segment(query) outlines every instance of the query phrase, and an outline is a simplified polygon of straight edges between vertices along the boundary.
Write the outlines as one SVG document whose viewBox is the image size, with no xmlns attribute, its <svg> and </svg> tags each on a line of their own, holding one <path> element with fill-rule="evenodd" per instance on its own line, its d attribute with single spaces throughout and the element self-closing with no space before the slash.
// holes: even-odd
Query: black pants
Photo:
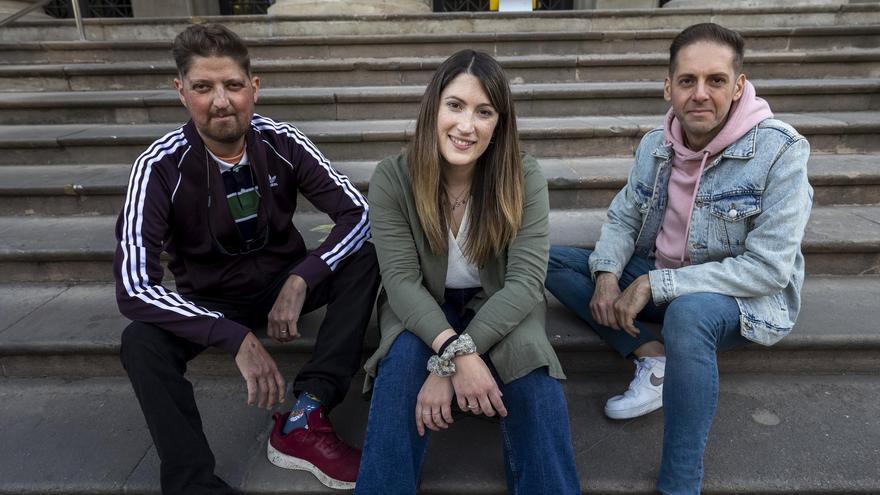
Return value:
<svg viewBox="0 0 880 495">
<path fill-rule="evenodd" d="M 232 492 L 228 485 L 214 474 L 215 460 L 205 436 L 191 383 L 184 377 L 188 362 L 207 348 L 149 324 L 133 321 L 122 334 L 121 358 L 142 409 L 161 462 L 161 486 L 164 494 L 219 494 Z M 295 394 L 306 390 L 319 396 L 327 407 L 331 408 L 341 402 L 361 364 L 364 334 L 371 315 L 379 280 L 378 268 L 373 245 L 367 242 L 361 249 L 343 262 L 332 275 L 316 286 L 309 289 L 302 315 L 327 305 L 326 315 L 320 327 L 311 358 L 300 370 L 293 384 Z M 287 273 L 281 273 L 269 288 L 251 298 L 231 300 L 212 298 L 188 297 L 194 302 L 211 310 L 220 311 L 227 317 L 253 329 L 264 329 L 268 313 L 287 278 Z"/>
</svg>

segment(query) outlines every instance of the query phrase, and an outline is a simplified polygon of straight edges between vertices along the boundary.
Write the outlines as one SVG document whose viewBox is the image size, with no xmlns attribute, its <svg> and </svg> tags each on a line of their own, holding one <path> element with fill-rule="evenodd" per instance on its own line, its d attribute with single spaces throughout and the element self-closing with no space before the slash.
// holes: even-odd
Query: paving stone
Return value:
<svg viewBox="0 0 880 495">
<path fill-rule="evenodd" d="M 876 374 L 840 374 L 826 375 L 722 373 L 718 411 L 706 452 L 704 493 L 867 493 L 880 490 L 873 468 L 880 460 L 880 427 L 875 411 L 880 405 L 880 381 Z M 118 493 L 123 492 L 158 493 L 157 460 L 135 399 L 125 378 L 76 380 L 48 379 L 0 379 L 0 416 L 6 425 L 0 450 L 0 493 Z M 575 455 L 583 489 L 590 493 L 650 493 L 658 470 L 662 432 L 662 411 L 630 421 L 611 421 L 601 415 L 603 400 L 625 387 L 628 376 L 573 375 L 565 384 Z M 281 470 L 268 464 L 263 448 L 269 425 L 267 412 L 244 406 L 241 379 L 196 379 L 194 385 L 207 436 L 218 459 L 217 474 L 249 493 L 272 494 L 331 493 L 305 473 Z M 421 491 L 427 494 L 472 493 L 504 493 L 505 487 L 498 426 L 485 421 L 462 417 L 447 432 L 431 435 Z M 331 417 L 344 438 L 358 446 L 362 441 L 367 405 L 352 393 Z M 52 456 L 54 463 L 32 463 Z"/>
<path fill-rule="evenodd" d="M 121 493 L 128 476 L 148 451 L 151 441 L 129 385 L 121 380 L 75 379 L 56 378 L 48 381 L 31 379 L 13 380 L 0 379 L 0 418 L 4 425 L 0 447 L 1 493 Z"/>
<path fill-rule="evenodd" d="M 231 379 L 209 379 L 201 378 L 193 380 L 196 398 L 207 438 L 217 461 L 215 472 L 233 487 L 242 487 L 251 474 L 254 465 L 262 461 L 266 463 L 265 444 L 268 438 L 271 416 L 270 412 L 245 405 L 247 394 L 244 381 L 236 377 Z M 136 493 L 154 493 L 158 491 L 159 461 L 154 444 L 126 479 L 125 491 Z M 146 425 L 139 410 L 128 421 L 143 424 L 142 428 L 146 430 Z M 276 489 L 284 489 L 285 479 L 276 484 Z M 121 400 L 134 400 L 133 393 L 129 393 L 129 397 L 122 396 Z M 288 404 L 291 399 L 288 392 Z"/>
<path fill-rule="evenodd" d="M 876 382 L 871 375 L 834 375 L 830 376 L 722 374 L 718 409 L 706 451 L 703 493 L 849 493 L 876 491 L 877 480 L 873 467 L 880 455 L 874 437 L 878 431 L 874 413 Z M 587 478 L 586 491 L 593 493 L 649 493 L 658 472 L 662 437 L 662 412 L 627 422 L 615 422 L 602 418 L 599 411 L 605 398 L 627 386 L 622 382 L 597 391 L 577 383 L 586 397 L 576 397 L 569 391 L 569 409 L 572 413 L 574 444 L 582 478 Z"/>
</svg>

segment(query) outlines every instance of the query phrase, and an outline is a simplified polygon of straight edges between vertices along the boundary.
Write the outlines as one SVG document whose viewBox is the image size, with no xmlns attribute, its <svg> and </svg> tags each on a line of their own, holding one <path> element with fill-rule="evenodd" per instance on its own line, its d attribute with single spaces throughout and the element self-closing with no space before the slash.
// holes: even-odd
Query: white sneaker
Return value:
<svg viewBox="0 0 880 495">
<path fill-rule="evenodd" d="M 645 415 L 662 407 L 662 396 L 665 371 L 665 359 L 658 359 L 650 357 L 635 359 L 636 368 L 635 377 L 631 382 L 627 391 L 622 395 L 614 396 L 607 401 L 605 408 L 605 415 L 612 419 L 628 419 Z"/>
</svg>

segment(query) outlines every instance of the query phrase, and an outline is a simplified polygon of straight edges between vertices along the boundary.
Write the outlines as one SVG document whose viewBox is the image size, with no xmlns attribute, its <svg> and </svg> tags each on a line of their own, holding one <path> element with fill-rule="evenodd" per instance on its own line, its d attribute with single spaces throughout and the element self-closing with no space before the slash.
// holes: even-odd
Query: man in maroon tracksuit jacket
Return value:
<svg viewBox="0 0 880 495">
<path fill-rule="evenodd" d="M 361 453 L 338 439 L 325 414 L 342 400 L 361 361 L 362 342 L 378 286 L 378 270 L 370 237 L 367 202 L 346 177 L 335 170 L 307 137 L 290 124 L 278 123 L 253 113 L 260 81 L 251 74 L 247 48 L 236 34 L 219 25 L 193 25 L 176 37 L 173 51 L 179 74 L 174 84 L 192 120 L 154 142 L 133 164 L 123 209 L 116 225 L 117 246 L 114 266 L 119 310 L 133 321 L 122 334 L 121 358 L 141 406 L 161 460 L 161 483 L 164 494 L 230 493 L 232 489 L 214 473 L 214 458 L 204 434 L 191 385 L 184 377 L 187 362 L 212 345 L 231 354 L 247 384 L 247 403 L 269 408 L 285 398 L 285 381 L 254 331 L 265 327 L 269 339 L 282 344 L 298 336 L 298 316 L 327 305 L 326 317 L 320 327 L 311 359 L 300 369 L 292 388 L 298 399 L 291 413 L 277 414 L 268 447 L 269 460 L 280 467 L 310 471 L 325 485 L 336 488 L 353 488 Z M 309 253 L 292 220 L 299 192 L 336 223 L 321 245 Z M 159 254 L 169 254 L 168 268 L 175 278 L 176 292 L 162 285 L 163 270 Z"/>
</svg>

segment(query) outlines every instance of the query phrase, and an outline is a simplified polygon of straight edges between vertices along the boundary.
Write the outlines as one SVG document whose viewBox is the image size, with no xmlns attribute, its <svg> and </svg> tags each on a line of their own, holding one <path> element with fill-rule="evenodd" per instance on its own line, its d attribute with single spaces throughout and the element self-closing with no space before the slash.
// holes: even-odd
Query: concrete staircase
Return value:
<svg viewBox="0 0 880 495">
<path fill-rule="evenodd" d="M 470 14 L 315 18 L 232 17 L 223 20 L 248 40 L 263 86 L 258 113 L 295 123 L 364 191 L 375 162 L 404 146 L 412 131 L 416 106 L 427 79 L 442 59 L 459 48 L 473 47 L 496 55 L 510 72 L 525 148 L 540 158 L 551 189 L 552 242 L 592 246 L 611 197 L 624 183 L 639 136 L 659 123 L 667 107 L 660 94 L 668 43 L 681 27 L 710 20 L 741 30 L 747 39 L 746 72 L 779 116 L 808 136 L 814 153 L 808 166 L 816 200 L 804 243 L 808 269 L 803 313 L 794 332 L 771 350 L 753 347 L 723 354 L 720 405 L 706 455 L 706 493 L 880 493 L 880 373 L 880 82 L 880 5 L 560 12 L 525 15 Z M 190 19 L 86 20 L 89 42 L 77 42 L 71 21 L 34 21 L 0 29 L 0 425 L 0 493 L 158 493 L 158 459 L 118 358 L 119 334 L 126 323 L 116 310 L 110 274 L 115 216 L 121 204 L 131 162 L 147 144 L 186 118 L 169 83 L 174 73 L 168 42 Z M 632 369 L 551 298 L 547 331 L 570 377 L 565 384 L 582 487 L 589 493 L 651 493 L 659 464 L 663 413 L 617 423 L 602 417 L 604 399 L 625 389 Z M 245 389 L 229 356 L 211 350 L 191 363 L 190 371 L 221 476 L 248 493 L 306 494 L 331 492 L 307 475 L 273 468 L 264 458 L 269 413 L 244 406 Z M 504 494 L 499 433 L 484 420 L 466 418 L 432 440 L 422 491 L 431 494 Z M 362 442 L 368 404 L 358 397 L 359 377 L 349 397 L 333 416 L 342 436 L 356 444 Z M 304 338 L 284 346 L 268 345 L 288 378 L 307 357 L 321 313 L 306 316 Z M 305 204 L 296 221 L 311 244 L 317 243 L 328 219 Z M 375 327 L 365 349 L 375 346 Z"/>
</svg>

